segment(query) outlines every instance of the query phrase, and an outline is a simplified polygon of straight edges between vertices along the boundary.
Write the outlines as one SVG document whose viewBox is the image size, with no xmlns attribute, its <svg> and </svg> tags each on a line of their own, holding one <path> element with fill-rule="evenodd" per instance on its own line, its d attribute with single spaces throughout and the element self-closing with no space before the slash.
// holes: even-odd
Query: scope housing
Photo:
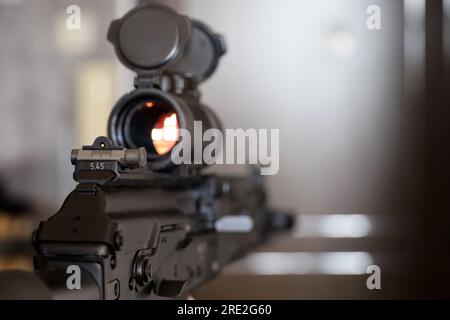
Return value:
<svg viewBox="0 0 450 320">
<path fill-rule="evenodd" d="M 176 116 L 176 129 L 186 129 L 194 138 L 194 121 L 202 121 L 202 132 L 213 128 L 221 130 L 221 124 L 211 109 L 200 102 L 197 90 L 184 86 L 180 88 L 180 82 L 185 84 L 190 80 L 174 75 L 164 77 L 165 83 L 163 88 L 153 86 L 145 87 L 139 87 L 135 90 L 125 95 L 117 102 L 110 115 L 108 123 L 108 134 L 114 143 L 129 148 L 145 147 L 147 151 L 147 168 L 156 171 L 168 170 L 176 167 L 171 158 L 171 150 L 179 142 L 178 135 L 166 152 L 161 152 L 153 139 L 152 134 L 160 119 L 167 119 Z M 194 156 L 194 142 L 191 138 L 191 155 Z M 203 164 L 196 167 L 203 167 Z"/>
<path fill-rule="evenodd" d="M 214 33 L 204 24 L 179 14 L 167 7 L 157 4 L 138 6 L 121 18 L 112 22 L 108 32 L 108 39 L 113 44 L 118 58 L 127 67 L 136 72 L 135 90 L 121 97 L 111 112 L 108 123 L 108 134 L 113 143 L 131 149 L 143 147 L 147 149 L 147 168 L 156 171 L 170 170 L 176 166 L 171 157 L 171 151 L 178 143 L 183 142 L 183 150 L 190 145 L 180 140 L 180 130 L 187 130 L 190 134 L 191 159 L 190 164 L 192 168 L 200 168 L 205 166 L 203 162 L 194 161 L 194 144 L 198 145 L 199 141 L 193 142 L 205 131 L 213 128 L 221 130 L 220 122 L 211 110 L 200 102 L 198 84 L 208 78 L 214 73 L 220 58 L 226 51 L 224 40 L 220 35 Z M 201 121 L 202 132 L 194 132 L 195 121 Z M 202 153 L 206 144 L 202 142 Z"/>
</svg>

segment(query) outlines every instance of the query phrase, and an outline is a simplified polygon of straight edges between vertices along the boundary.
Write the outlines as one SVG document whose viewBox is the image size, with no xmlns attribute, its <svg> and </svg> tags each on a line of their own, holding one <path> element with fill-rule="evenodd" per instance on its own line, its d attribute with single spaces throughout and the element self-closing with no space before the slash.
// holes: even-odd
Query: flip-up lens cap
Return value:
<svg viewBox="0 0 450 320">
<path fill-rule="evenodd" d="M 122 18 L 111 23 L 108 33 L 108 38 L 114 46 L 117 54 L 122 63 L 131 69 L 137 72 L 148 71 L 157 71 L 166 69 L 175 63 L 183 53 L 191 33 L 191 28 L 189 19 L 178 14 L 170 8 L 158 5 L 148 5 L 133 9 Z"/>
<path fill-rule="evenodd" d="M 180 59 L 170 70 L 175 73 L 186 75 L 188 75 L 200 82 L 204 81 L 213 74 L 217 67 L 220 59 L 226 52 L 226 47 L 225 42 L 222 36 L 213 32 L 211 29 L 204 24 L 195 20 L 191 20 L 192 27 L 191 36 L 185 50 L 183 55 Z"/>
</svg>

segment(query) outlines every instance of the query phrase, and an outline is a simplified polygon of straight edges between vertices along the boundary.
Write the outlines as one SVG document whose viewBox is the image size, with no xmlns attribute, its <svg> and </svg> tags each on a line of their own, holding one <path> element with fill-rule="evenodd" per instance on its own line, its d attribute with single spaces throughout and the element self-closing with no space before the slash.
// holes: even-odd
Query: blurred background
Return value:
<svg viewBox="0 0 450 320">
<path fill-rule="evenodd" d="M 280 238 L 227 268 L 222 275 L 194 294 L 195 298 L 312 299 L 421 298 L 450 297 L 450 238 L 449 115 L 450 0 L 397 0 L 168 0 L 163 2 L 192 17 L 203 21 L 225 36 L 228 50 L 217 71 L 202 87 L 203 99 L 220 117 L 226 128 L 280 128 L 280 171 L 267 179 L 271 205 L 297 212 L 299 219 L 292 233 Z M 96 136 L 105 135 L 108 114 L 119 97 L 132 89 L 133 74 L 119 64 L 105 35 L 110 21 L 121 16 L 140 1 L 128 0 L 37 0 L 0 0 L 0 135 L 2 142 L 0 157 L 0 268 L 32 268 L 31 232 L 38 222 L 56 212 L 73 187 L 70 149 L 91 143 Z M 74 4 L 81 8 L 81 30 L 69 30 L 66 26 L 67 8 Z M 368 265 L 381 267 L 381 290 L 367 290 Z M 366 11 L 371 4 L 381 8 L 381 30 L 369 30 L 366 25 L 369 15 Z"/>
</svg>

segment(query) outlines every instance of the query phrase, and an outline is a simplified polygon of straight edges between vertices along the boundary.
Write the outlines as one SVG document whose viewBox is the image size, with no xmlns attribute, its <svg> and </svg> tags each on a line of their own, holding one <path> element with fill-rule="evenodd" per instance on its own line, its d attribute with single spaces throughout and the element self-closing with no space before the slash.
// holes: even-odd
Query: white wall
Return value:
<svg viewBox="0 0 450 320">
<path fill-rule="evenodd" d="M 281 128 L 280 172 L 270 180 L 272 202 L 283 207 L 293 208 L 299 213 L 370 213 L 395 210 L 395 201 L 398 197 L 400 178 L 398 168 L 401 163 L 402 105 L 402 1 L 320 0 L 232 0 L 222 1 L 200 0 L 179 0 L 181 11 L 206 22 L 215 30 L 225 35 L 229 50 L 215 75 L 203 87 L 204 99 L 222 118 L 226 128 Z M 366 8 L 371 4 L 380 5 L 382 12 L 382 30 L 369 32 L 366 26 Z"/>
</svg>

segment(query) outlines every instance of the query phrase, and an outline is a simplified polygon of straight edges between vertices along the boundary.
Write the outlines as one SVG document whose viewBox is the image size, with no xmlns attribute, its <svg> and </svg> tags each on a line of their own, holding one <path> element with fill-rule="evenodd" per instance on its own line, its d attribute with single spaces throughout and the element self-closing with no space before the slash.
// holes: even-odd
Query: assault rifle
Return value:
<svg viewBox="0 0 450 320">
<path fill-rule="evenodd" d="M 267 208 L 262 177 L 256 173 L 243 177 L 224 177 L 203 172 L 206 163 L 183 164 L 177 165 L 171 159 L 171 151 L 180 141 L 178 133 L 181 128 L 192 132 L 194 121 L 202 121 L 204 129 L 221 128 L 220 122 L 209 108 L 201 104 L 197 85 L 212 74 L 225 50 L 223 38 L 213 32 L 204 24 L 179 15 L 167 7 L 159 5 L 147 5 L 133 9 L 122 18 L 112 22 L 108 35 L 120 60 L 137 73 L 135 90 L 121 98 L 112 111 L 108 127 L 108 137 L 98 137 L 92 145 L 73 150 L 70 158 L 75 168 L 73 177 L 78 183 L 57 213 L 39 225 L 33 236 L 35 274 L 10 270 L 0 274 L 0 298 L 15 299 L 150 299 L 185 298 L 191 292 L 221 272 L 224 267 L 245 255 L 276 233 L 290 228 L 293 220 L 289 215 Z"/>
</svg>

